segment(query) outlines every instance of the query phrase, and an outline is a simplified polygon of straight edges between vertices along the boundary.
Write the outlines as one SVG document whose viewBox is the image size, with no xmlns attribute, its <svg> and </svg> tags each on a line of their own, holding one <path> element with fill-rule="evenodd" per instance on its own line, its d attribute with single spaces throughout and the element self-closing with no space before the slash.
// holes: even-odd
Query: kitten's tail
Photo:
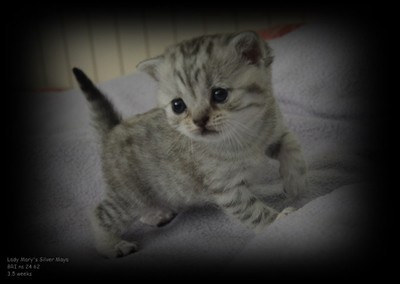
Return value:
<svg viewBox="0 0 400 284">
<path fill-rule="evenodd" d="M 79 84 L 81 89 L 85 95 L 86 98 L 89 103 L 93 116 L 93 120 L 94 124 L 102 139 L 110 130 L 121 122 L 121 118 L 114 108 L 110 101 L 106 97 L 93 83 L 86 75 L 83 71 L 77 68 L 73 68 L 72 70 L 75 77 Z"/>
</svg>

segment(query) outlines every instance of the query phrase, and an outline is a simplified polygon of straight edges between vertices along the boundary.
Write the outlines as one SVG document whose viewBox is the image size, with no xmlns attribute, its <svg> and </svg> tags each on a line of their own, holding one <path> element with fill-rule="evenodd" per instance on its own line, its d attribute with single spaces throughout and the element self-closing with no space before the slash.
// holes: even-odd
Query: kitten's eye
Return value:
<svg viewBox="0 0 400 284">
<path fill-rule="evenodd" d="M 172 109 L 176 114 L 180 114 L 184 112 L 186 109 L 187 108 L 185 103 L 184 102 L 181 98 L 176 99 L 172 100 L 171 105 L 172 105 Z"/>
<path fill-rule="evenodd" d="M 220 88 L 214 88 L 215 89 L 212 89 L 211 97 L 212 95 L 212 100 L 217 103 L 224 103 L 226 100 L 228 95 L 228 91 L 226 89 Z"/>
</svg>

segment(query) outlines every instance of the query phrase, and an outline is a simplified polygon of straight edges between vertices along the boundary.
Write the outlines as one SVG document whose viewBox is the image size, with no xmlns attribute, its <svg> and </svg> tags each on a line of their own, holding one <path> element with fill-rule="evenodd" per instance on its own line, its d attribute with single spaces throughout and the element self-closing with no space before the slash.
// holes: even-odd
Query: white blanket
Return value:
<svg viewBox="0 0 400 284">
<path fill-rule="evenodd" d="M 359 40 L 356 33 L 344 27 L 320 23 L 305 26 L 269 43 L 274 50 L 273 79 L 275 94 L 290 129 L 294 132 L 303 148 L 309 168 L 309 185 L 310 195 L 294 204 L 299 210 L 271 225 L 257 236 L 216 208 L 193 208 L 180 214 L 168 225 L 162 228 L 150 228 L 141 224 L 134 224 L 125 237 L 137 240 L 140 246 L 139 252 L 118 260 L 105 260 L 98 256 L 94 248 L 87 213 L 102 197 L 104 185 L 101 175 L 98 144 L 90 127 L 88 111 L 83 95 L 77 90 L 58 93 L 42 93 L 34 95 L 32 116 L 29 120 L 27 139 L 29 147 L 25 159 L 30 171 L 26 182 L 32 192 L 30 215 L 25 220 L 31 231 L 29 245 L 34 256 L 53 256 L 68 257 L 70 261 L 68 265 L 54 265 L 65 274 L 71 267 L 82 273 L 92 273 L 98 276 L 106 274 L 118 275 L 137 274 L 149 270 L 152 277 L 160 277 L 157 271 L 161 270 L 169 275 L 191 273 L 204 274 L 219 271 L 223 276 L 256 268 L 262 271 L 274 267 L 284 267 L 288 263 L 312 263 L 327 264 L 351 252 L 355 257 L 363 251 L 359 245 L 365 228 L 365 201 L 363 197 L 368 180 L 364 172 L 368 167 L 368 161 L 364 154 L 368 146 L 362 141 L 366 131 L 364 123 L 369 116 L 368 110 L 363 102 L 364 63 Z M 156 85 L 146 74 L 135 74 L 106 82 L 100 86 L 110 97 L 125 117 L 148 110 L 156 105 L 155 93 Z M 266 173 L 267 182 L 274 184 L 278 182 L 276 167 L 272 166 L 271 173 Z M 287 203 L 279 198 L 268 198 L 268 203 L 277 208 L 282 208 Z M 47 273 L 44 265 L 41 274 Z"/>
</svg>

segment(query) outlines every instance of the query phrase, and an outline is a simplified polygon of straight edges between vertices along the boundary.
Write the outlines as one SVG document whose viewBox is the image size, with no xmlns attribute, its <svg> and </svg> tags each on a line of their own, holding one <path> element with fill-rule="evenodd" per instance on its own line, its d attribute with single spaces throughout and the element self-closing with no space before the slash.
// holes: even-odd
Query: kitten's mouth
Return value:
<svg viewBox="0 0 400 284">
<path fill-rule="evenodd" d="M 205 127 L 199 127 L 194 129 L 193 129 L 189 132 L 190 134 L 189 136 L 196 140 L 208 141 L 211 140 L 218 139 L 219 135 L 220 137 L 220 132 L 214 129 L 209 128 Z"/>
<path fill-rule="evenodd" d="M 203 128 L 198 128 L 198 132 L 197 133 L 198 135 L 203 137 L 208 136 L 210 136 L 218 134 L 219 132 L 215 130 L 207 128 L 208 127 L 201 127 Z"/>
<path fill-rule="evenodd" d="M 203 136 L 210 135 L 214 135 L 218 133 L 217 131 L 205 128 L 204 128 L 200 130 L 200 134 Z"/>
</svg>

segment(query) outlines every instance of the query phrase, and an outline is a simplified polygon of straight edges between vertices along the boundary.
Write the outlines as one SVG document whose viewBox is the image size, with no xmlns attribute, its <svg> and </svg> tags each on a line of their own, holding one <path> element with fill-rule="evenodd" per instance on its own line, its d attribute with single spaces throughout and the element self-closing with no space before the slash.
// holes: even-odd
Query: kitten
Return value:
<svg viewBox="0 0 400 284">
<path fill-rule="evenodd" d="M 271 157 L 280 161 L 280 172 L 286 194 L 291 198 L 297 197 L 306 190 L 306 168 L 299 145 L 283 123 L 282 116 L 272 93 L 271 78 L 272 49 L 254 32 L 243 32 L 234 34 L 202 36 L 168 48 L 162 55 L 139 63 L 138 69 L 146 72 L 159 82 L 159 107 L 126 120 L 122 120 L 106 97 L 97 89 L 81 70 L 74 67 L 73 71 L 91 107 L 95 125 L 101 137 L 103 174 L 108 187 L 105 199 L 95 208 L 92 220 L 98 251 L 108 258 L 124 256 L 137 250 L 137 244 L 121 239 L 121 234 L 134 219 L 153 226 L 161 226 L 170 222 L 178 212 L 193 204 L 215 203 L 226 212 L 257 232 L 281 216 L 287 214 L 294 209 L 288 208 L 279 213 L 265 204 L 257 195 L 258 190 L 269 191 L 264 185 L 257 183 L 257 175 Z"/>
</svg>

